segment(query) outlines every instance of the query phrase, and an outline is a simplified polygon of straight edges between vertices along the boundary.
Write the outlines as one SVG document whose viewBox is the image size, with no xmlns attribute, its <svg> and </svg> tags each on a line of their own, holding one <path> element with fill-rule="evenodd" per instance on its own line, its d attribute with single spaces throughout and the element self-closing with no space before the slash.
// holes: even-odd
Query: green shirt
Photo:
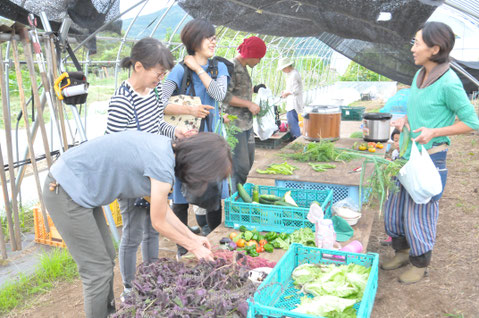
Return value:
<svg viewBox="0 0 479 318">
<path fill-rule="evenodd" d="M 461 121 L 473 129 L 479 129 L 479 120 L 477 115 L 464 90 L 462 83 L 457 75 L 453 70 L 449 69 L 436 81 L 432 84 L 424 88 L 418 88 L 416 82 L 419 71 L 415 75 L 411 88 L 410 94 L 407 105 L 407 113 L 408 121 L 412 131 L 422 127 L 431 128 L 439 128 L 454 125 L 456 116 Z M 450 145 L 450 140 L 447 136 L 435 137 L 428 143 L 424 145 L 425 149 L 430 149 L 434 143 L 441 143 L 445 142 Z M 404 158 L 409 159 L 411 146 L 410 142 Z M 411 137 L 415 138 L 419 136 L 421 132 L 415 133 L 411 132 Z M 401 134 L 400 146 L 402 144 L 403 134 Z"/>
</svg>

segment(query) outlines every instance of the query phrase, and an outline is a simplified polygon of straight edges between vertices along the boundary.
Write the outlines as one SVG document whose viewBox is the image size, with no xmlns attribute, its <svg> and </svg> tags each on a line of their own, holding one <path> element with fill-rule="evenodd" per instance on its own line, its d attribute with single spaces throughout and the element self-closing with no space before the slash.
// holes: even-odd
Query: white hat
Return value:
<svg viewBox="0 0 479 318">
<path fill-rule="evenodd" d="M 289 66 L 293 64 L 293 63 L 289 58 L 285 57 L 279 60 L 277 70 L 280 71 Z"/>
</svg>

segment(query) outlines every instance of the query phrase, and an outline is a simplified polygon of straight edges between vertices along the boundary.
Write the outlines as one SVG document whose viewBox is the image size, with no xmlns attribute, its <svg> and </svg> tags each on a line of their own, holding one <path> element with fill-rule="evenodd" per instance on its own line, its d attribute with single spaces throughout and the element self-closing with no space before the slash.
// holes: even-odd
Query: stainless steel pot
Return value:
<svg viewBox="0 0 479 318">
<path fill-rule="evenodd" d="M 390 135 L 390 122 L 393 114 L 387 113 L 363 113 L 363 138 L 365 141 L 378 142 L 388 142 Z"/>
</svg>

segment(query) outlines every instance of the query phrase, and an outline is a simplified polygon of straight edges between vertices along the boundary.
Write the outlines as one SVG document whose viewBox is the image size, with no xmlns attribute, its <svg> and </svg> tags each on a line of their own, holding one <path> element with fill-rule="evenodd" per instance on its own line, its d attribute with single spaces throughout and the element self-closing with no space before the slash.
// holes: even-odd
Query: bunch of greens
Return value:
<svg viewBox="0 0 479 318">
<path fill-rule="evenodd" d="M 112 317 L 116 318 L 137 317 L 246 317 L 248 308 L 247 299 L 256 291 L 253 283 L 248 279 L 249 273 L 249 268 L 236 263 L 231 263 L 223 259 L 218 259 L 214 262 L 200 261 L 196 266 L 188 266 L 182 263 L 165 257 L 154 262 L 140 265 L 136 279 L 133 283 L 133 290 L 127 297 L 119 310 Z"/>
<path fill-rule="evenodd" d="M 256 115 L 257 118 L 260 118 L 266 115 L 272 108 L 269 104 L 269 100 L 267 99 L 261 99 L 259 104 L 260 110 Z"/>
<path fill-rule="evenodd" d="M 257 169 L 256 172 L 262 174 L 275 174 L 292 175 L 294 170 L 298 169 L 298 167 L 289 164 L 285 161 L 284 163 L 280 164 L 272 164 L 270 165 L 264 170 Z"/>
<path fill-rule="evenodd" d="M 315 247 L 315 237 L 314 233 L 311 228 L 306 227 L 301 229 L 297 230 L 283 238 L 279 237 L 273 241 L 275 248 L 279 248 L 287 250 L 289 249 L 290 244 L 297 243 L 307 246 Z"/>
<path fill-rule="evenodd" d="M 310 264 L 304 264 L 299 266 L 293 271 L 292 276 L 295 285 L 300 286 L 305 293 L 310 294 L 315 298 L 303 297 L 299 306 L 292 311 L 302 313 L 325 317 L 356 317 L 356 312 L 353 306 L 362 299 L 363 294 L 366 287 L 370 271 L 370 268 L 355 264 L 341 265 L 338 266 L 333 264 L 328 265 Z"/>
<path fill-rule="evenodd" d="M 318 142 L 312 142 L 305 146 L 302 151 L 293 153 L 285 154 L 280 154 L 284 157 L 293 159 L 302 162 L 320 162 L 343 161 L 349 161 L 353 159 L 354 155 L 344 151 L 339 150 L 334 147 L 334 143 L 327 141 L 322 141 Z"/>
<path fill-rule="evenodd" d="M 234 136 L 237 134 L 243 131 L 238 127 L 234 125 L 234 121 L 239 118 L 235 115 L 228 115 L 229 123 L 225 123 L 226 139 L 227 142 L 230 147 L 232 153 L 233 152 L 234 154 L 234 150 L 238 142 L 237 138 Z"/>
</svg>

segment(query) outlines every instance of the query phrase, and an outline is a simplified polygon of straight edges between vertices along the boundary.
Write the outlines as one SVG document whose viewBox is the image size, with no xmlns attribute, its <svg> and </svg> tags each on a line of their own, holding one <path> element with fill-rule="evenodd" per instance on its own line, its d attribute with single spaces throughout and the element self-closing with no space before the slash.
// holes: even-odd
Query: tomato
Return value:
<svg viewBox="0 0 479 318">
<path fill-rule="evenodd" d="M 247 246 L 251 246 L 254 245 L 259 246 L 258 242 L 254 240 L 251 240 L 246 243 Z"/>
<path fill-rule="evenodd" d="M 362 144 L 358 147 L 359 150 L 364 151 L 367 149 L 366 145 Z"/>
<path fill-rule="evenodd" d="M 376 150 L 376 148 L 371 148 L 373 147 L 369 148 L 368 147 L 368 151 L 372 153 L 374 153 Z"/>
<path fill-rule="evenodd" d="M 237 246 L 241 248 L 243 248 L 245 246 L 246 242 L 244 239 L 239 239 L 236 243 Z"/>
<path fill-rule="evenodd" d="M 263 246 L 268 243 L 265 239 L 263 239 L 259 241 L 259 245 L 262 246 Z"/>
<path fill-rule="evenodd" d="M 381 149 L 385 148 L 383 147 L 385 146 L 381 143 L 379 141 L 376 145 L 376 148 Z"/>
<path fill-rule="evenodd" d="M 260 253 L 265 251 L 264 247 L 262 246 L 257 246 L 256 248 L 256 252 Z"/>
<path fill-rule="evenodd" d="M 229 238 L 232 240 L 239 234 L 235 232 L 231 232 L 233 233 L 230 233 Z"/>
<path fill-rule="evenodd" d="M 372 148 L 376 147 L 376 143 L 372 142 L 368 142 L 367 146 L 369 147 L 367 148 Z"/>
</svg>

